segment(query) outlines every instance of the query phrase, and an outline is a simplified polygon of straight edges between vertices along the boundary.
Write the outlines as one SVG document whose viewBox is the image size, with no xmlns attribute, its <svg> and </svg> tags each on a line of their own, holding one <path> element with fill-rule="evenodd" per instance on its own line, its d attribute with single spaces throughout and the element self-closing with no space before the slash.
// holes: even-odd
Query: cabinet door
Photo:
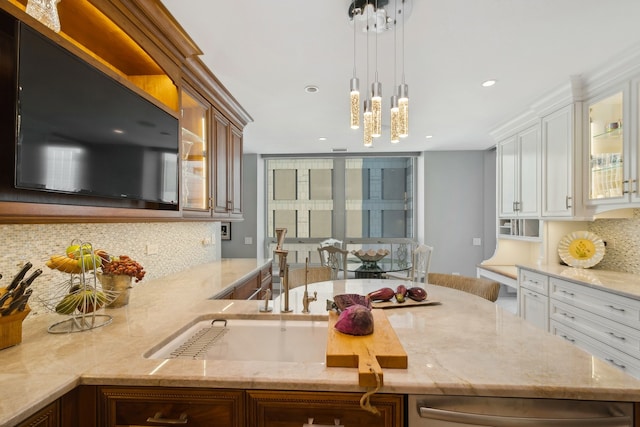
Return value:
<svg viewBox="0 0 640 427">
<path fill-rule="evenodd" d="M 625 89 L 611 95 L 593 100 L 589 104 L 588 112 L 589 134 L 588 198 L 587 200 L 592 204 L 601 204 L 622 203 L 628 201 L 629 182 L 627 176 L 629 172 L 627 163 L 630 159 L 627 155 L 629 132 L 625 132 L 628 122 L 625 116 Z"/>
<path fill-rule="evenodd" d="M 540 137 L 539 125 L 536 125 L 519 134 L 518 137 L 519 153 L 520 151 L 519 160 L 518 177 L 520 182 L 516 208 L 519 216 L 539 216 L 540 212 Z"/>
<path fill-rule="evenodd" d="M 542 119 L 542 216 L 551 217 L 565 217 L 573 215 L 574 198 L 573 185 L 574 180 L 573 159 L 573 145 L 574 137 L 573 126 L 574 122 L 573 105 L 570 105 Z"/>
<path fill-rule="evenodd" d="M 243 390 L 230 390 L 151 387 L 102 387 L 99 391 L 98 426 L 103 427 L 157 425 L 186 425 L 194 427 L 209 427 L 213 426 L 236 427 L 244 427 Z"/>
<path fill-rule="evenodd" d="M 524 288 L 520 288 L 520 316 L 534 325 L 546 331 L 549 331 L 549 316 L 548 297 L 536 292 Z"/>
<path fill-rule="evenodd" d="M 230 176 L 233 178 L 229 184 L 229 188 L 228 192 L 231 197 L 229 201 L 230 213 L 234 216 L 242 216 L 242 189 L 243 185 L 242 178 L 242 165 L 243 145 L 242 132 L 238 129 L 232 126 L 231 128 L 230 141 L 230 154 L 229 158 L 230 162 L 229 166 L 231 170 Z"/>
<path fill-rule="evenodd" d="M 516 136 L 501 142 L 498 146 L 498 181 L 499 215 L 503 217 L 515 216 L 516 188 L 517 164 L 518 150 Z"/>
<path fill-rule="evenodd" d="M 59 420 L 60 412 L 59 407 L 59 403 L 60 402 L 56 401 L 47 406 L 36 413 L 23 422 L 19 423 L 16 427 L 57 427 L 61 425 Z"/>
<path fill-rule="evenodd" d="M 209 105 L 205 100 L 188 90 L 183 90 L 182 95 L 182 116 L 181 120 L 182 132 L 182 144 L 181 149 L 182 163 L 182 192 L 181 197 L 183 210 L 199 212 L 210 214 L 209 197 L 209 170 L 210 166 L 209 157 Z"/>
<path fill-rule="evenodd" d="M 229 145 L 230 123 L 226 118 L 216 111 L 213 116 L 214 138 L 214 180 L 215 178 L 213 197 L 213 208 L 215 213 L 219 216 L 222 214 L 226 215 L 228 211 L 229 191 L 229 180 L 233 178 L 229 176 Z"/>
<path fill-rule="evenodd" d="M 312 424 L 309 420 L 313 418 L 313 424 L 333 425 L 337 422 L 346 427 L 399 427 L 404 426 L 404 395 L 376 394 L 371 396 L 371 405 L 378 409 L 381 415 L 376 415 L 364 410 L 360 406 L 361 393 L 303 392 L 293 392 L 259 391 L 249 390 L 248 395 L 248 416 L 247 425 L 254 427 L 299 427 L 305 424 Z"/>
</svg>

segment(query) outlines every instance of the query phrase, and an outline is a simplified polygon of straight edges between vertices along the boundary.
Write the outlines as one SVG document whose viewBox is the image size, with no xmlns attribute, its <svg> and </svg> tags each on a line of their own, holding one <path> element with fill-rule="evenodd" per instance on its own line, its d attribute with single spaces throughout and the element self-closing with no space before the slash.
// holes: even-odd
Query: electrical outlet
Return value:
<svg viewBox="0 0 640 427">
<path fill-rule="evenodd" d="M 245 245 L 249 245 L 253 244 L 253 240 L 252 237 L 245 237 L 244 240 Z"/>
<path fill-rule="evenodd" d="M 151 255 L 158 254 L 159 250 L 159 248 L 157 244 L 146 243 L 146 253 L 147 255 Z"/>
<path fill-rule="evenodd" d="M 476 237 L 472 239 L 472 242 L 473 246 L 481 246 L 481 238 L 477 237 Z"/>
</svg>

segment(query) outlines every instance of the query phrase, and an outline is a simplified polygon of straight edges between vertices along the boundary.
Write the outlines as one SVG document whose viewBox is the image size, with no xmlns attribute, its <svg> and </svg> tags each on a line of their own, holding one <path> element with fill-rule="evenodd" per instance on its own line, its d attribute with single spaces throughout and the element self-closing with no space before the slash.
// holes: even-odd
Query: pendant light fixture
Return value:
<svg viewBox="0 0 640 427">
<path fill-rule="evenodd" d="M 371 101 L 373 118 L 372 133 L 372 137 L 377 138 L 381 136 L 382 122 L 382 85 L 378 80 L 378 41 L 379 23 L 377 17 L 374 18 L 375 44 L 375 53 L 374 57 L 375 61 L 375 78 L 371 88 Z M 378 0 L 375 0 L 375 10 L 378 11 Z"/>
<path fill-rule="evenodd" d="M 359 80 L 356 74 L 356 36 L 355 13 L 360 13 L 360 9 L 354 10 L 353 37 L 353 76 L 350 82 L 350 125 L 351 129 L 358 129 L 360 125 L 360 103 Z"/>
<path fill-rule="evenodd" d="M 390 142 L 394 144 L 400 142 L 399 133 L 399 111 L 397 95 L 391 95 L 390 118 Z M 397 25 L 394 25 L 394 61 L 393 59 L 394 67 L 394 88 L 397 83 L 396 75 L 397 73 Z M 397 0 L 394 0 L 394 24 L 397 24 Z"/>
<path fill-rule="evenodd" d="M 373 138 L 381 137 L 382 131 L 382 84 L 379 80 L 378 67 L 378 33 L 383 33 L 390 29 L 394 29 L 393 42 L 393 54 L 394 76 L 393 87 L 397 89 L 390 98 L 390 139 L 392 143 L 398 143 L 400 139 L 408 136 L 409 117 L 408 102 L 408 86 L 405 81 L 405 68 L 404 63 L 405 39 L 404 26 L 407 15 L 410 11 L 412 0 L 393 0 L 394 14 L 391 14 L 390 0 L 353 0 L 350 5 L 348 13 L 354 27 L 354 61 L 353 76 L 350 81 L 351 113 L 351 129 L 358 129 L 361 120 L 357 116 L 363 109 L 363 141 L 365 146 L 372 147 Z M 356 72 L 356 27 L 359 23 L 367 38 L 366 43 L 367 78 L 366 83 L 366 99 L 360 104 L 359 82 Z M 376 32 L 374 60 L 375 62 L 373 83 L 369 87 L 370 57 L 369 36 L 372 31 Z M 398 62 L 397 25 L 402 25 L 401 63 Z M 399 86 L 396 77 L 401 64 L 402 68 L 402 78 Z"/>
<path fill-rule="evenodd" d="M 399 136 L 402 138 L 407 138 L 409 131 L 409 109 L 408 86 L 405 82 L 405 14 L 403 10 L 402 15 L 402 82 L 398 88 L 399 125 Z"/>
</svg>

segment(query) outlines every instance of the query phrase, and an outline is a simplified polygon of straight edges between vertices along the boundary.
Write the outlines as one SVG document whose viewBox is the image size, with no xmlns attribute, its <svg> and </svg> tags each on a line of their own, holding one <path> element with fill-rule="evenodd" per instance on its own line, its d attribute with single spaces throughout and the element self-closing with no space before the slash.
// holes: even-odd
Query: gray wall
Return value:
<svg viewBox="0 0 640 427">
<path fill-rule="evenodd" d="M 475 277 L 477 264 L 487 257 L 487 253 L 492 254 L 495 246 L 495 152 L 473 151 L 452 151 L 450 152 L 424 152 L 424 162 L 425 243 L 434 247 L 431 265 L 431 272 L 456 273 Z M 482 246 L 473 246 L 473 238 L 481 238 Z"/>
<path fill-rule="evenodd" d="M 245 154 L 243 157 L 243 212 L 244 220 L 240 222 L 231 222 L 231 240 L 221 242 L 221 253 L 223 258 L 254 258 L 258 256 L 257 247 L 258 240 L 257 233 L 258 210 L 259 206 L 257 202 L 258 197 L 258 182 L 263 183 L 262 177 L 258 181 L 258 155 L 256 154 Z M 259 213 L 261 221 L 264 221 L 264 212 Z M 245 244 L 245 238 L 251 238 L 251 243 Z"/>
</svg>

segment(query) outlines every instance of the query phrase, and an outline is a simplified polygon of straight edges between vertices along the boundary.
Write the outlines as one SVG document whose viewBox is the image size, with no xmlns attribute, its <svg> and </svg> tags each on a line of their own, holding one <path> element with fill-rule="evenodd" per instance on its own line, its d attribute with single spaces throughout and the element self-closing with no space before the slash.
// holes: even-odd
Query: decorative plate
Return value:
<svg viewBox="0 0 640 427">
<path fill-rule="evenodd" d="M 605 253 L 605 246 L 603 240 L 595 234 L 588 231 L 576 231 L 564 236 L 560 241 L 558 245 L 558 252 L 561 259 L 569 266 L 581 268 L 589 268 L 595 265 L 601 261 Z"/>
</svg>

